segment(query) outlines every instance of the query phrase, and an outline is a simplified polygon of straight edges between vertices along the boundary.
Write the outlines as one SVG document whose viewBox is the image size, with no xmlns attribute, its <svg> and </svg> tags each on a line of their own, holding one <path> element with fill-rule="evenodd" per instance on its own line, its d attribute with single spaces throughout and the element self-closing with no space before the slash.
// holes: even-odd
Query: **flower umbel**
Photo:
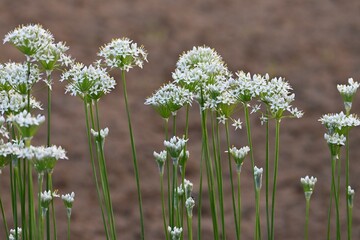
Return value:
<svg viewBox="0 0 360 240">
<path fill-rule="evenodd" d="M 310 199 L 311 196 L 313 192 L 316 181 L 317 183 L 317 178 L 312 176 L 312 177 L 307 176 L 305 177 L 300 179 L 300 181 L 303 187 L 304 191 L 305 197 L 307 200 Z"/>
<path fill-rule="evenodd" d="M 131 40 L 127 38 L 120 39 L 113 39 L 111 42 L 100 48 L 99 56 L 104 58 L 107 65 L 111 68 L 119 68 L 122 70 L 128 71 L 135 66 L 142 68 L 144 61 L 148 62 L 147 61 L 147 53 L 143 46 L 139 46 Z"/>
</svg>

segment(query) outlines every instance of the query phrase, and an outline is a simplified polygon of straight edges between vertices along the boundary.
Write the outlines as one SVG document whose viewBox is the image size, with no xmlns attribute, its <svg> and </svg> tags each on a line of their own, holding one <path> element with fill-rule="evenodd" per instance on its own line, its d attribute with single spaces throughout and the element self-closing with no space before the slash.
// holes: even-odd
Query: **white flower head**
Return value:
<svg viewBox="0 0 360 240">
<path fill-rule="evenodd" d="M 96 131 L 93 129 L 91 129 L 91 133 L 94 137 L 96 141 L 101 142 L 99 143 L 103 144 L 105 139 L 108 135 L 109 134 L 109 130 L 107 127 L 104 129 L 100 129 L 100 131 Z"/>
<path fill-rule="evenodd" d="M 54 41 L 54 37 L 49 31 L 44 29 L 41 25 L 37 24 L 31 24 L 24 26 L 20 26 L 6 35 L 3 41 L 4 43 L 8 42 L 12 44 L 23 53 L 28 56 L 32 56 L 38 51 L 46 47 L 46 46 Z"/>
<path fill-rule="evenodd" d="M 162 176 L 164 172 L 164 166 L 166 162 L 167 158 L 167 152 L 168 151 L 164 150 L 159 153 L 158 153 L 154 151 L 153 154 L 153 155 L 158 166 L 159 171 Z"/>
<path fill-rule="evenodd" d="M 233 148 L 229 149 L 229 153 L 231 154 L 235 161 L 237 167 L 237 171 L 241 172 L 241 168 L 243 164 L 243 162 L 245 158 L 250 151 L 250 148 L 248 146 L 244 146 L 243 148 L 238 149 L 235 147 L 231 147 Z"/>
<path fill-rule="evenodd" d="M 164 140 L 164 145 L 169 153 L 169 154 L 173 160 L 173 162 L 175 165 L 177 164 L 182 151 L 185 148 L 186 142 L 189 140 L 184 138 L 180 138 L 175 136 L 168 141 Z"/>
<path fill-rule="evenodd" d="M 13 115 L 8 116 L 7 121 L 10 122 L 16 126 L 17 128 L 21 133 L 23 138 L 29 138 L 33 137 L 36 132 L 41 124 L 45 121 L 45 117 L 42 115 L 33 116 L 25 110 L 15 115 L 11 114 Z"/>
<path fill-rule="evenodd" d="M 330 134 L 325 133 L 324 135 L 324 139 L 328 142 L 326 143 L 334 145 L 344 146 L 346 141 L 346 137 L 343 135 L 339 135 L 338 133 Z"/>
<path fill-rule="evenodd" d="M 317 183 L 317 178 L 312 176 L 312 177 L 307 176 L 300 178 L 300 181 L 302 185 L 304 190 L 305 196 L 306 199 L 310 199 L 311 196 L 313 192 L 316 181 Z"/>
<path fill-rule="evenodd" d="M 23 148 L 19 149 L 17 155 L 19 158 L 23 158 L 29 160 L 30 162 L 31 160 L 34 165 L 34 167 L 38 173 L 52 172 L 54 168 L 57 161 L 63 159 L 68 159 L 66 156 L 66 151 L 60 147 L 55 146 L 47 147 L 42 146 L 38 147 L 30 146 L 31 147 Z"/>
<path fill-rule="evenodd" d="M 172 114 L 177 112 L 180 108 L 188 104 L 191 105 L 193 99 L 193 95 L 191 92 L 184 88 L 171 83 L 168 83 L 155 92 L 152 96 L 146 99 L 145 105 L 150 105 L 159 113 L 161 117 L 165 119 L 169 118 Z"/>
<path fill-rule="evenodd" d="M 12 89 L 8 91 L 2 90 L 4 91 L 0 91 L 0 114 L 10 115 L 12 114 L 16 114 L 23 111 L 27 108 L 28 104 L 28 102 L 27 95 L 23 95 L 19 93 Z M 32 95 L 30 98 L 30 108 L 33 109 L 37 109 L 42 110 L 41 103 L 36 100 Z"/>
<path fill-rule="evenodd" d="M 22 228 L 18 227 L 15 231 L 15 229 L 11 229 L 10 231 L 9 240 L 21 240 L 22 238 Z"/>
<path fill-rule="evenodd" d="M 256 165 L 254 168 L 254 173 L 255 185 L 257 190 L 260 190 L 262 185 L 262 180 L 263 168 L 258 168 Z"/>
<path fill-rule="evenodd" d="M 111 68 L 119 68 L 122 70 L 128 71 L 135 66 L 142 68 L 144 61 L 148 62 L 147 61 L 147 53 L 143 46 L 139 46 L 131 40 L 127 38 L 120 39 L 113 39 L 111 42 L 100 48 L 99 56 L 104 58 L 106 64 Z"/>
<path fill-rule="evenodd" d="M 348 81 L 348 85 L 340 85 L 342 84 L 337 85 L 337 88 L 342 97 L 345 104 L 346 111 L 348 112 L 350 111 L 354 96 L 356 92 L 360 85 L 359 83 L 354 81 L 353 78 L 349 78 Z"/>
<path fill-rule="evenodd" d="M 358 126 L 360 125 L 360 119 L 354 114 L 347 115 L 342 112 L 334 114 L 325 114 L 318 120 L 328 129 L 329 133 L 337 132 L 342 134 L 347 130 L 353 127 Z"/>
<path fill-rule="evenodd" d="M 73 203 L 75 198 L 75 194 L 76 193 L 72 192 L 70 194 L 68 193 L 64 195 L 61 195 L 61 199 L 62 199 L 64 203 L 66 208 L 72 208 Z"/>
<path fill-rule="evenodd" d="M 39 62 L 45 71 L 51 71 L 55 69 L 57 67 L 61 65 L 68 66 L 73 63 L 73 61 L 70 56 L 66 55 L 65 52 L 70 48 L 64 44 L 66 43 L 60 42 L 56 43 L 50 43 L 45 47 L 41 49 L 34 55 L 34 59 L 38 62 Z"/>
<path fill-rule="evenodd" d="M 97 100 L 104 95 L 108 93 L 115 88 L 116 83 L 113 77 L 111 77 L 105 69 L 98 66 L 89 65 L 91 66 L 85 66 L 80 63 L 76 63 L 67 71 L 61 76 L 61 81 L 67 80 L 69 84 L 66 87 L 66 93 L 70 92 L 69 93 L 74 96 L 79 96 L 82 98 L 89 97 L 92 99 Z"/>
<path fill-rule="evenodd" d="M 351 209 L 353 206 L 353 202 L 355 193 L 354 189 L 351 188 L 351 186 L 348 186 L 347 192 L 348 200 L 348 205 Z"/>
<path fill-rule="evenodd" d="M 188 197 L 190 198 L 187 198 L 185 202 L 185 206 L 187 211 L 188 216 L 191 217 L 192 217 L 193 214 L 192 214 L 194 206 L 195 206 L 195 201 L 192 197 Z"/>
<path fill-rule="evenodd" d="M 169 225 L 168 227 L 168 231 L 170 234 L 171 240 L 180 240 L 181 238 L 182 233 L 183 229 L 180 227 L 181 228 L 176 227 L 176 226 L 172 228 Z"/>
<path fill-rule="evenodd" d="M 0 85 L 1 87 L 9 90 L 12 89 L 19 93 L 26 96 L 28 92 L 33 86 L 36 82 L 40 81 L 41 77 L 40 76 L 40 72 L 36 64 L 32 64 L 20 63 L 8 62 L 0 65 Z M 28 73 L 30 69 L 30 75 Z"/>
</svg>

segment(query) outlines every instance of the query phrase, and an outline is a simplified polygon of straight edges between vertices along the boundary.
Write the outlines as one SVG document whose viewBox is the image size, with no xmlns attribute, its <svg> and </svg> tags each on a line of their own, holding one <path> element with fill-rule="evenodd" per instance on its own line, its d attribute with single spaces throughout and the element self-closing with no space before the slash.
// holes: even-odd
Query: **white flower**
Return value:
<svg viewBox="0 0 360 240">
<path fill-rule="evenodd" d="M 348 205 L 351 209 L 353 206 L 353 201 L 355 193 L 354 189 L 351 188 L 351 186 L 348 186 L 347 192 L 348 200 Z"/>
<path fill-rule="evenodd" d="M 98 55 L 104 58 L 107 65 L 112 68 L 119 68 L 122 70 L 128 71 L 135 66 L 142 68 L 144 61 L 148 62 L 147 61 L 147 53 L 143 46 L 138 47 L 137 43 L 135 43 L 131 40 L 127 38 L 120 39 L 113 39 L 111 42 L 100 48 Z"/>
<path fill-rule="evenodd" d="M 168 141 L 164 140 L 164 145 L 168 151 L 174 162 L 174 164 L 177 164 L 178 159 L 185 146 L 188 139 L 182 138 L 181 138 L 174 136 Z"/>
<path fill-rule="evenodd" d="M 341 146 L 344 146 L 346 141 L 346 137 L 343 135 L 339 135 L 338 133 L 330 134 L 325 133 L 324 136 L 324 138 L 327 142 L 329 144 Z"/>
<path fill-rule="evenodd" d="M 172 228 L 169 225 L 168 227 L 168 231 L 170 234 L 171 240 L 180 240 L 181 238 L 182 233 L 183 229 L 180 227 L 181 228 L 176 227 L 176 226 Z"/>
<path fill-rule="evenodd" d="M 259 104 L 254 106 L 253 106 L 251 111 L 250 114 L 251 114 L 255 113 L 259 111 L 261 107 L 261 104 Z"/>
<path fill-rule="evenodd" d="M 301 111 L 296 108 L 289 108 L 289 112 L 296 118 L 301 118 L 303 115 L 304 114 L 303 111 Z"/>
<path fill-rule="evenodd" d="M 236 120 L 233 121 L 235 122 L 231 125 L 235 127 L 235 130 L 240 129 L 242 129 L 242 123 L 240 119 L 240 118 Z"/>
<path fill-rule="evenodd" d="M 339 84 L 338 83 L 337 88 L 344 100 L 344 102 L 352 102 L 354 94 L 355 94 L 360 85 L 358 82 L 354 82 L 353 78 L 349 78 L 348 81 L 349 84 L 347 85 L 343 85 Z"/>
<path fill-rule="evenodd" d="M 226 115 L 219 115 L 221 116 L 217 117 L 219 123 L 224 124 L 226 123 L 227 119 L 225 116 Z"/>
<path fill-rule="evenodd" d="M 56 43 L 51 43 L 49 44 L 45 47 L 41 49 L 34 55 L 34 59 L 40 63 L 43 68 L 47 71 L 51 71 L 53 70 L 60 65 L 68 66 L 73 63 L 73 60 L 68 56 L 64 53 L 69 49 L 63 42 L 60 42 Z"/>
<path fill-rule="evenodd" d="M 74 192 L 70 193 L 70 194 L 68 193 L 64 195 L 61 195 L 61 199 L 62 199 L 64 203 L 66 208 L 72 208 L 73 202 L 74 202 L 75 194 Z"/>
<path fill-rule="evenodd" d="M 12 44 L 17 48 L 23 53 L 28 56 L 30 56 L 34 54 L 41 49 L 45 48 L 49 44 L 54 40 L 53 36 L 49 31 L 44 29 L 41 25 L 37 24 L 31 24 L 24 26 L 20 26 L 6 35 L 4 39 L 4 43 L 8 42 Z"/>
<path fill-rule="evenodd" d="M 145 105 L 149 105 L 153 106 L 156 111 L 165 119 L 170 117 L 173 113 L 177 111 L 182 107 L 187 104 L 191 105 L 193 98 L 192 93 L 186 89 L 171 83 L 168 83 L 155 92 L 152 96 L 146 99 Z"/>
<path fill-rule="evenodd" d="M 95 129 L 91 129 L 91 134 L 96 138 L 100 137 L 99 136 L 103 139 L 107 136 L 108 136 L 109 130 L 107 127 L 104 129 L 100 129 L 100 135 L 99 132 L 94 130 Z"/>
<path fill-rule="evenodd" d="M 192 217 L 192 212 L 195 205 L 195 202 L 193 198 L 192 197 L 188 197 L 190 198 L 187 198 L 185 202 L 185 206 L 187 211 L 188 216 L 191 217 Z"/>
<path fill-rule="evenodd" d="M 241 171 L 241 167 L 245 158 L 250 151 L 250 148 L 247 146 L 246 146 L 239 149 L 235 148 L 237 147 L 231 147 L 233 148 L 229 149 L 229 153 L 231 154 L 234 159 L 237 166 L 237 171 Z"/>
<path fill-rule="evenodd" d="M 331 133 L 337 130 L 341 132 L 347 128 L 355 127 L 360 125 L 360 119 L 356 116 L 358 115 L 351 114 L 347 116 L 347 115 L 342 112 L 334 114 L 326 114 L 322 116 L 319 120 L 329 131 Z"/>
<path fill-rule="evenodd" d="M 254 172 L 255 184 L 257 190 L 260 190 L 262 185 L 262 180 L 263 168 L 259 168 L 255 166 L 254 168 Z"/>
<path fill-rule="evenodd" d="M 198 101 L 207 94 L 208 89 L 205 87 L 214 84 L 219 84 L 226 81 L 229 77 L 231 75 L 221 57 L 215 50 L 205 46 L 203 47 L 193 47 L 193 49 L 181 55 L 176 65 L 177 67 L 172 75 L 174 82 L 179 84 L 194 93 Z"/>
<path fill-rule="evenodd" d="M 69 93 L 74 96 L 79 96 L 82 98 L 88 96 L 96 100 L 102 96 L 108 93 L 115 88 L 116 83 L 114 79 L 110 77 L 106 69 L 96 66 L 91 65 L 89 66 L 85 66 L 80 63 L 76 63 L 67 71 L 61 76 L 61 81 L 67 80 L 69 83 L 66 87 L 66 93 L 70 92 Z"/>
<path fill-rule="evenodd" d="M 12 122 L 16 124 L 21 127 L 25 127 L 38 126 L 44 122 L 45 121 L 45 117 L 42 115 L 40 115 L 40 114 L 35 117 L 31 116 L 32 115 L 25 110 L 15 115 L 10 115 L 7 120 L 8 122 Z"/>
<path fill-rule="evenodd" d="M 10 114 L 15 114 L 21 112 L 27 108 L 28 102 L 27 96 L 19 93 L 12 89 L 8 91 L 0 91 L 0 113 L 3 114 L 9 115 Z M 37 101 L 36 100 L 32 95 L 30 98 L 30 107 L 33 109 L 38 109 L 42 110 L 41 103 Z"/>
<path fill-rule="evenodd" d="M 39 70 L 37 66 L 33 64 L 28 65 L 25 63 L 19 63 L 10 62 L 3 64 L 5 65 L 0 64 L 0 85 L 9 86 L 16 91 L 21 94 L 26 95 L 28 91 L 32 88 L 33 85 L 41 79 Z M 29 68 L 30 66 L 30 75 L 28 75 Z"/>
<path fill-rule="evenodd" d="M 313 177 L 305 176 L 307 177 L 302 177 L 300 180 L 300 181 L 303 186 L 305 194 L 308 192 L 310 193 L 310 192 L 312 193 L 314 189 L 315 183 L 317 182 L 317 178 L 312 176 Z"/>
<path fill-rule="evenodd" d="M 21 240 L 22 238 L 22 229 L 18 227 L 16 232 L 15 228 L 10 230 L 9 240 Z"/>
<path fill-rule="evenodd" d="M 158 166 L 160 174 L 163 175 L 164 169 L 164 165 L 167 159 L 167 152 L 168 151 L 164 150 L 159 153 L 158 153 L 154 151 L 153 154 L 154 157 Z"/>
</svg>

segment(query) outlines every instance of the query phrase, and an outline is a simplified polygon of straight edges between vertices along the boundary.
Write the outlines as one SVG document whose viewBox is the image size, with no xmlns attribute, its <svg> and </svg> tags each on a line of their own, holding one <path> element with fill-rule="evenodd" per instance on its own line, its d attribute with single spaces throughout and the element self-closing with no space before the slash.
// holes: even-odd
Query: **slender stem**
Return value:
<svg viewBox="0 0 360 240">
<path fill-rule="evenodd" d="M 256 232 L 255 230 L 256 234 L 256 235 L 255 239 L 260 240 L 261 240 L 261 235 L 260 218 L 260 189 L 257 189 L 256 192 Z"/>
<path fill-rule="evenodd" d="M 350 174 L 350 169 L 349 171 L 350 165 L 349 146 L 349 131 L 346 131 L 345 138 L 346 136 L 346 145 L 345 143 L 346 151 L 346 167 L 345 165 L 346 171 L 346 190 L 345 188 L 346 195 L 346 199 L 348 199 L 349 198 L 348 193 L 349 182 Z M 347 232 L 348 240 L 351 240 L 351 229 L 350 220 L 351 222 L 350 215 L 350 209 L 348 204 L 346 204 L 347 220 Z"/>
<path fill-rule="evenodd" d="M 167 196 L 169 216 L 169 225 L 172 226 L 172 221 L 171 204 L 171 193 L 170 188 L 171 190 L 170 172 L 170 162 L 168 154 L 167 155 L 166 166 L 167 184 Z M 169 123 L 168 119 L 165 119 L 164 125 L 165 131 L 165 140 L 168 141 L 169 139 L 169 135 L 168 131 Z"/>
<path fill-rule="evenodd" d="M 333 190 L 333 185 L 331 184 L 330 196 L 330 200 L 328 212 L 327 227 L 327 238 L 325 239 L 330 240 L 331 220 L 332 205 L 333 193 L 334 193 Z"/>
<path fill-rule="evenodd" d="M 30 239 L 34 239 L 35 238 L 36 230 L 35 210 L 34 202 L 33 189 L 32 167 L 31 163 L 30 165 L 29 163 L 27 168 L 28 174 L 28 198 L 29 222 L 29 235 Z"/>
<path fill-rule="evenodd" d="M 233 173 L 231 160 L 230 147 L 230 143 L 229 128 L 228 121 L 226 121 L 225 124 L 226 133 L 227 149 L 228 160 L 229 168 L 230 179 L 232 198 L 232 205 L 233 209 L 234 219 L 236 234 L 236 239 L 239 240 L 241 239 L 240 228 L 240 216 L 239 219 L 239 224 L 238 222 L 238 218 L 236 212 L 236 206 L 234 188 L 233 177 Z M 240 212 L 239 208 L 238 211 Z"/>
<path fill-rule="evenodd" d="M 170 239 L 168 237 L 167 225 L 166 220 L 165 203 L 164 196 L 163 178 L 163 174 L 160 174 L 160 179 L 161 195 L 162 211 L 163 219 L 163 223 L 165 238 L 166 240 Z"/>
<path fill-rule="evenodd" d="M 348 223 L 349 227 L 349 235 L 348 233 L 349 239 L 352 239 L 352 212 L 353 208 L 351 207 L 349 207 L 349 225 Z"/>
<path fill-rule="evenodd" d="M 51 229 L 50 222 L 51 224 L 50 215 L 50 211 L 47 211 L 46 214 L 46 230 L 47 240 L 51 240 Z M 49 176 L 49 172 L 47 175 L 46 173 L 46 190 L 49 191 L 50 189 L 50 180 L 51 180 Z"/>
<path fill-rule="evenodd" d="M 270 223 L 269 204 L 269 121 L 266 121 L 265 126 L 266 124 L 266 144 L 265 169 L 265 191 L 266 209 L 267 235 L 269 239 L 270 237 Z M 269 112 L 267 109 L 267 114 L 269 114 Z"/>
<path fill-rule="evenodd" d="M 271 221 L 271 239 L 274 240 L 274 225 L 275 217 L 274 219 L 275 207 L 276 187 L 278 169 L 279 151 L 280 130 L 280 119 L 277 119 L 276 122 L 276 127 L 275 132 L 276 130 L 275 141 L 275 152 L 274 171 L 273 185 L 272 196 L 272 202 Z"/>
<path fill-rule="evenodd" d="M 239 170 L 237 173 L 237 177 L 238 193 L 238 197 L 237 195 L 238 201 L 238 220 L 239 218 L 238 229 L 239 229 L 238 232 L 240 233 L 241 231 L 241 180 L 240 182 L 241 178 L 241 173 Z M 241 238 L 240 234 L 239 235 L 239 239 Z"/>
<path fill-rule="evenodd" d="M 171 208 L 172 214 L 172 224 L 174 224 L 170 227 L 174 227 L 176 225 L 175 222 L 175 216 L 177 213 L 175 203 L 175 198 L 177 198 L 177 165 L 174 164 L 173 167 L 173 171 L 172 188 L 172 204 Z"/>
<path fill-rule="evenodd" d="M 1 195 L 1 191 L 0 193 L 0 207 L 3 220 L 3 222 L 5 230 L 6 239 L 8 240 L 9 238 L 9 234 L 8 227 L 6 219 L 5 211 L 4 211 L 2 199 Z"/>
<path fill-rule="evenodd" d="M 308 240 L 308 231 L 309 215 L 310 203 L 310 199 L 306 199 L 306 211 L 305 226 L 305 238 L 303 239 Z"/>
<path fill-rule="evenodd" d="M 250 156 L 252 168 L 252 173 L 255 166 L 255 164 L 253 152 L 253 146 L 252 142 L 251 129 L 249 113 L 249 108 L 247 104 L 245 102 L 244 105 L 244 109 L 246 122 L 246 126 L 248 142 L 250 150 Z M 253 176 L 253 185 L 255 196 L 256 194 L 256 188 L 254 174 Z"/>
<path fill-rule="evenodd" d="M 215 122 L 215 130 L 213 125 L 212 135 L 213 133 L 213 139 L 214 151 L 215 169 L 216 175 L 219 199 L 220 210 L 222 229 L 222 239 L 226 239 L 225 220 L 224 208 L 224 204 L 223 195 L 224 197 L 223 190 L 223 182 L 221 160 L 220 152 L 221 148 L 219 134 L 219 124 L 216 117 L 219 115 L 215 114 L 217 115 L 213 117 L 213 121 L 211 122 Z M 215 134 L 215 139 L 214 137 Z"/>
<path fill-rule="evenodd" d="M 56 214 L 54 205 L 54 201 L 51 201 L 50 205 L 51 207 L 51 213 L 52 211 L 51 217 L 52 215 L 53 231 L 53 239 L 56 240 L 57 238 L 57 229 L 56 218 Z M 52 173 L 50 173 L 52 172 L 48 173 L 49 185 L 49 189 L 52 193 L 53 192 L 52 179 Z M 50 209 L 48 209 L 48 213 L 50 210 Z"/>
<path fill-rule="evenodd" d="M 105 186 L 105 191 L 106 197 L 108 204 L 109 212 L 111 227 L 114 239 L 117 239 L 116 234 L 115 223 L 113 209 L 110 192 L 109 186 L 108 179 L 106 164 L 103 146 L 102 146 L 100 142 L 98 144 L 98 148 L 100 152 L 100 163 L 103 177 L 103 181 Z M 97 123 L 97 129 L 100 134 L 100 125 L 99 114 L 98 103 L 96 100 L 95 102 L 96 117 Z"/>
<path fill-rule="evenodd" d="M 201 110 L 202 126 L 203 143 L 204 149 L 205 162 L 207 175 L 208 187 L 210 202 L 210 206 L 212 217 L 214 239 L 219 239 L 218 229 L 217 218 L 215 201 L 214 186 L 214 182 L 213 171 L 210 157 L 209 150 L 208 137 L 206 120 L 207 118 L 206 110 Z"/>
<path fill-rule="evenodd" d="M 334 196 L 335 201 L 336 217 L 336 226 L 337 240 L 339 240 L 341 239 L 340 230 L 340 219 L 339 210 L 338 197 L 335 180 L 336 168 L 336 156 L 333 156 L 332 163 L 332 185 Z"/>
<path fill-rule="evenodd" d="M 42 236 L 43 229 L 42 220 L 41 200 L 41 195 L 42 191 L 43 181 L 44 176 L 43 173 L 38 173 L 38 205 L 38 217 L 39 225 L 38 232 L 39 236 Z M 43 239 L 42 237 L 41 239 Z"/>
<path fill-rule="evenodd" d="M 50 147 L 51 135 L 51 107 L 52 97 L 50 85 L 49 87 L 48 85 L 47 90 L 47 146 Z M 51 80 L 51 74 L 47 74 L 47 78 L 48 84 L 50 84 Z"/>
<path fill-rule="evenodd" d="M 187 224 L 188 232 L 188 240 L 193 240 L 192 227 L 192 217 L 190 216 L 188 216 Z"/>
<path fill-rule="evenodd" d="M 94 159 L 92 146 L 90 129 L 89 118 L 87 103 L 86 98 L 84 98 L 84 105 L 86 124 L 86 129 L 88 140 L 88 145 L 90 153 L 90 157 L 93 174 L 94 181 L 96 186 L 97 195 L 101 211 L 104 228 L 106 235 L 106 239 L 109 240 L 109 234 L 107 226 L 107 223 L 105 219 L 104 211 L 103 207 L 103 203 L 100 192 L 98 180 L 96 167 Z"/>
<path fill-rule="evenodd" d="M 144 240 L 144 234 L 145 236 L 144 229 L 143 211 L 142 208 L 142 200 L 140 187 L 140 183 L 138 170 L 138 166 L 136 154 L 136 149 L 133 134 L 131 119 L 130 112 L 128 104 L 127 90 L 126 87 L 125 72 L 126 71 L 122 70 L 122 80 L 124 97 L 127 115 L 128 120 L 128 124 L 130 136 L 132 151 L 134 169 L 135 173 L 137 190 L 138 196 L 139 211 L 140 215 L 141 233 L 141 239 Z"/>
<path fill-rule="evenodd" d="M 198 213 L 198 218 L 197 235 L 197 240 L 201 240 L 202 238 L 201 222 L 202 214 L 202 193 L 203 175 L 203 165 L 204 151 L 204 146 L 202 145 L 201 155 L 200 162 L 200 173 L 199 188 Z"/>
<path fill-rule="evenodd" d="M 67 240 L 70 240 L 70 226 L 71 218 L 69 215 L 67 218 Z"/>
</svg>

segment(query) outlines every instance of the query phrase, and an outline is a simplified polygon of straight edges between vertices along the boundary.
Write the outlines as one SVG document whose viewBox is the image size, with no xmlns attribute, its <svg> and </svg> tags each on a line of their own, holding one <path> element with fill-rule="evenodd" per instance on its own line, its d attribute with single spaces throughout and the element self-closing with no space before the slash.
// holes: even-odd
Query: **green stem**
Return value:
<svg viewBox="0 0 360 240">
<path fill-rule="evenodd" d="M 332 156 L 332 185 L 334 196 L 335 201 L 336 217 L 336 230 L 337 238 L 335 239 L 339 240 L 341 239 L 340 226 L 340 221 L 338 196 L 336 186 L 335 180 L 336 168 L 336 156 Z"/>
<path fill-rule="evenodd" d="M 175 216 L 177 213 L 175 203 L 175 198 L 177 198 L 177 165 L 174 164 L 173 167 L 173 171 L 172 188 L 172 204 L 171 208 L 172 214 L 172 224 L 174 224 L 170 227 L 174 227 L 176 225 L 175 222 Z"/>
<path fill-rule="evenodd" d="M 166 166 L 167 184 L 167 196 L 169 216 L 169 225 L 171 226 L 173 225 L 172 220 L 171 202 L 171 193 L 170 188 L 171 190 L 170 171 L 170 162 L 169 157 L 167 152 Z M 169 125 L 169 120 L 167 119 L 166 118 L 164 123 L 165 133 L 165 140 L 168 141 L 169 139 L 169 135 L 168 131 Z"/>
<path fill-rule="evenodd" d="M 276 119 L 276 127 L 275 132 L 276 130 L 275 137 L 275 152 L 274 171 L 273 185 L 272 196 L 272 202 L 271 221 L 271 239 L 274 240 L 274 225 L 275 217 L 274 219 L 275 207 L 276 187 L 278 169 L 279 151 L 280 130 L 280 119 Z"/>
<path fill-rule="evenodd" d="M 349 165 L 350 165 L 349 146 L 349 131 L 346 131 L 345 138 L 346 136 L 346 145 L 345 143 L 346 151 L 346 167 L 345 165 L 346 171 L 346 190 L 345 188 L 346 195 L 346 199 L 348 199 L 349 198 L 348 193 L 349 182 L 350 174 Z M 347 232 L 348 240 L 351 240 L 352 236 L 351 235 L 351 231 L 350 220 L 351 222 L 350 215 L 350 209 L 348 204 L 346 204 L 347 220 Z"/>
<path fill-rule="evenodd" d="M 67 240 L 70 240 L 70 223 L 71 219 L 69 215 L 67 218 Z"/>
<path fill-rule="evenodd" d="M 331 184 L 330 196 L 330 200 L 328 212 L 327 227 L 327 238 L 325 239 L 330 240 L 330 235 L 331 219 L 332 206 L 333 192 L 333 185 Z"/>
<path fill-rule="evenodd" d="M 349 228 L 348 233 L 349 239 L 352 239 L 352 212 L 353 208 L 351 207 L 349 207 Z"/>
<path fill-rule="evenodd" d="M 233 209 L 234 219 L 236 234 L 236 239 L 239 240 L 241 239 L 240 232 L 240 217 L 239 220 L 239 224 L 238 222 L 238 218 L 236 212 L 236 206 L 234 189 L 233 176 L 232 164 L 231 160 L 230 147 L 230 143 L 229 128 L 228 121 L 226 121 L 225 124 L 226 133 L 227 149 L 228 160 L 229 168 L 230 179 L 232 198 L 232 205 Z M 240 212 L 239 208 L 238 211 Z"/>
<path fill-rule="evenodd" d="M 5 211 L 4 211 L 2 199 L 1 195 L 1 191 L 0 193 L 0 207 L 3 220 L 3 222 L 5 230 L 6 239 L 8 240 L 9 238 L 9 234 L 8 227 L 6 219 Z"/>
<path fill-rule="evenodd" d="M 214 239 L 219 239 L 218 229 L 217 218 L 215 200 L 214 185 L 214 181 L 213 172 L 209 151 L 208 137 L 207 128 L 207 120 L 206 122 L 207 117 L 206 110 L 201 110 L 202 126 L 203 143 L 202 143 L 204 147 L 205 162 L 207 175 L 208 187 L 210 202 L 210 206 L 212 217 Z"/>
<path fill-rule="evenodd" d="M 219 199 L 220 211 L 222 227 L 222 239 L 226 239 L 225 222 L 224 206 L 223 197 L 224 196 L 223 191 L 223 187 L 222 170 L 221 161 L 220 150 L 221 148 L 219 134 L 219 124 L 217 120 L 218 113 L 215 117 L 214 115 L 212 119 L 212 123 L 215 122 L 215 128 L 213 124 L 212 130 L 212 134 L 214 153 L 215 170 L 217 183 Z"/>
<path fill-rule="evenodd" d="M 256 231 L 256 235 L 255 239 L 257 240 L 261 240 L 261 236 L 260 219 L 260 189 L 256 190 L 256 228 L 255 233 Z"/>
<path fill-rule="evenodd" d="M 266 147 L 265 166 L 265 188 L 266 194 L 265 192 L 266 206 L 267 233 L 268 238 L 270 238 L 270 223 L 269 204 L 269 121 L 266 121 Z M 269 114 L 269 112 L 267 109 L 267 114 Z"/>
<path fill-rule="evenodd" d="M 162 211 L 163 219 L 163 223 L 165 238 L 167 240 L 169 239 L 168 236 L 167 226 L 166 219 L 165 205 L 164 194 L 163 180 L 163 176 L 164 175 L 160 174 L 160 178 L 161 194 Z"/>
<path fill-rule="evenodd" d="M 89 118 L 87 103 L 86 98 L 84 98 L 84 105 L 86 124 L 86 129 L 88 141 L 88 145 L 90 153 L 90 157 L 93 174 L 94 181 L 96 186 L 97 195 L 101 211 L 104 228 L 106 235 L 106 239 L 109 240 L 109 234 L 107 226 L 107 223 L 105 219 L 104 211 L 103 207 L 103 203 L 100 192 L 98 180 L 96 167 L 94 159 L 92 146 L 90 129 Z"/>
<path fill-rule="evenodd" d="M 241 227 L 241 183 L 240 179 L 241 173 L 239 170 L 237 173 L 237 177 L 238 193 L 238 217 L 239 221 L 238 225 L 239 239 L 242 237 L 240 237 Z"/>
<path fill-rule="evenodd" d="M 33 187 L 32 169 L 32 165 L 30 164 L 29 163 L 27 168 L 28 174 L 28 201 L 29 219 L 29 235 L 30 239 L 35 239 L 36 228 L 35 209 L 34 203 L 34 199 L 33 192 L 34 194 Z"/>
<path fill-rule="evenodd" d="M 202 192 L 203 174 L 203 166 L 204 150 L 204 146 L 202 146 L 200 162 L 200 173 L 199 188 L 198 213 L 198 218 L 197 235 L 197 240 L 201 240 L 202 238 L 201 222 L 202 212 Z"/>
<path fill-rule="evenodd" d="M 54 205 L 54 201 L 51 201 L 50 205 L 51 207 L 51 213 L 52 211 L 51 217 L 52 215 L 53 231 L 53 239 L 56 240 L 57 238 L 57 229 L 56 218 L 56 214 Z M 53 192 L 52 179 L 52 173 L 50 173 L 48 174 L 49 184 L 49 189 L 52 193 Z M 48 211 L 49 213 L 50 209 L 48 209 Z"/>
<path fill-rule="evenodd" d="M 305 238 L 303 239 L 308 240 L 308 231 L 309 215 L 310 203 L 310 199 L 306 199 L 306 211 L 305 226 Z"/>
<path fill-rule="evenodd" d="M 188 236 L 188 240 L 192 240 L 193 239 L 192 228 L 192 217 L 188 216 L 187 220 Z"/>
<path fill-rule="evenodd" d="M 98 148 L 100 152 L 100 159 L 99 157 L 101 168 L 102 178 L 104 185 L 104 192 L 106 196 L 105 198 L 107 201 L 108 208 L 110 220 L 111 228 L 114 239 L 117 239 L 116 232 L 114 216 L 113 209 L 110 192 L 108 180 L 107 170 L 106 163 L 103 146 L 102 146 L 100 142 L 98 144 Z M 100 135 L 100 123 L 99 114 L 98 103 L 96 100 L 95 102 L 96 117 L 97 125 L 97 130 Z"/>
<path fill-rule="evenodd" d="M 123 69 L 122 74 L 122 80 L 124 97 L 127 115 L 128 120 L 128 124 L 130 136 L 132 151 L 134 169 L 135 173 L 137 190 L 138 196 L 139 212 L 140 216 L 141 232 L 141 239 L 144 240 L 144 234 L 145 236 L 144 229 L 143 211 L 142 208 L 142 200 L 140 187 L 140 183 L 138 170 L 138 166 L 136 154 L 136 149 L 133 134 L 131 119 L 130 112 L 128 104 L 128 100 L 127 93 L 125 76 L 125 72 Z"/>
<path fill-rule="evenodd" d="M 39 235 L 41 240 L 43 239 L 42 235 L 43 231 L 42 218 L 41 201 L 41 197 L 43 182 L 43 173 L 38 173 L 38 206 L 38 218 L 39 224 L 38 235 Z"/>
</svg>

